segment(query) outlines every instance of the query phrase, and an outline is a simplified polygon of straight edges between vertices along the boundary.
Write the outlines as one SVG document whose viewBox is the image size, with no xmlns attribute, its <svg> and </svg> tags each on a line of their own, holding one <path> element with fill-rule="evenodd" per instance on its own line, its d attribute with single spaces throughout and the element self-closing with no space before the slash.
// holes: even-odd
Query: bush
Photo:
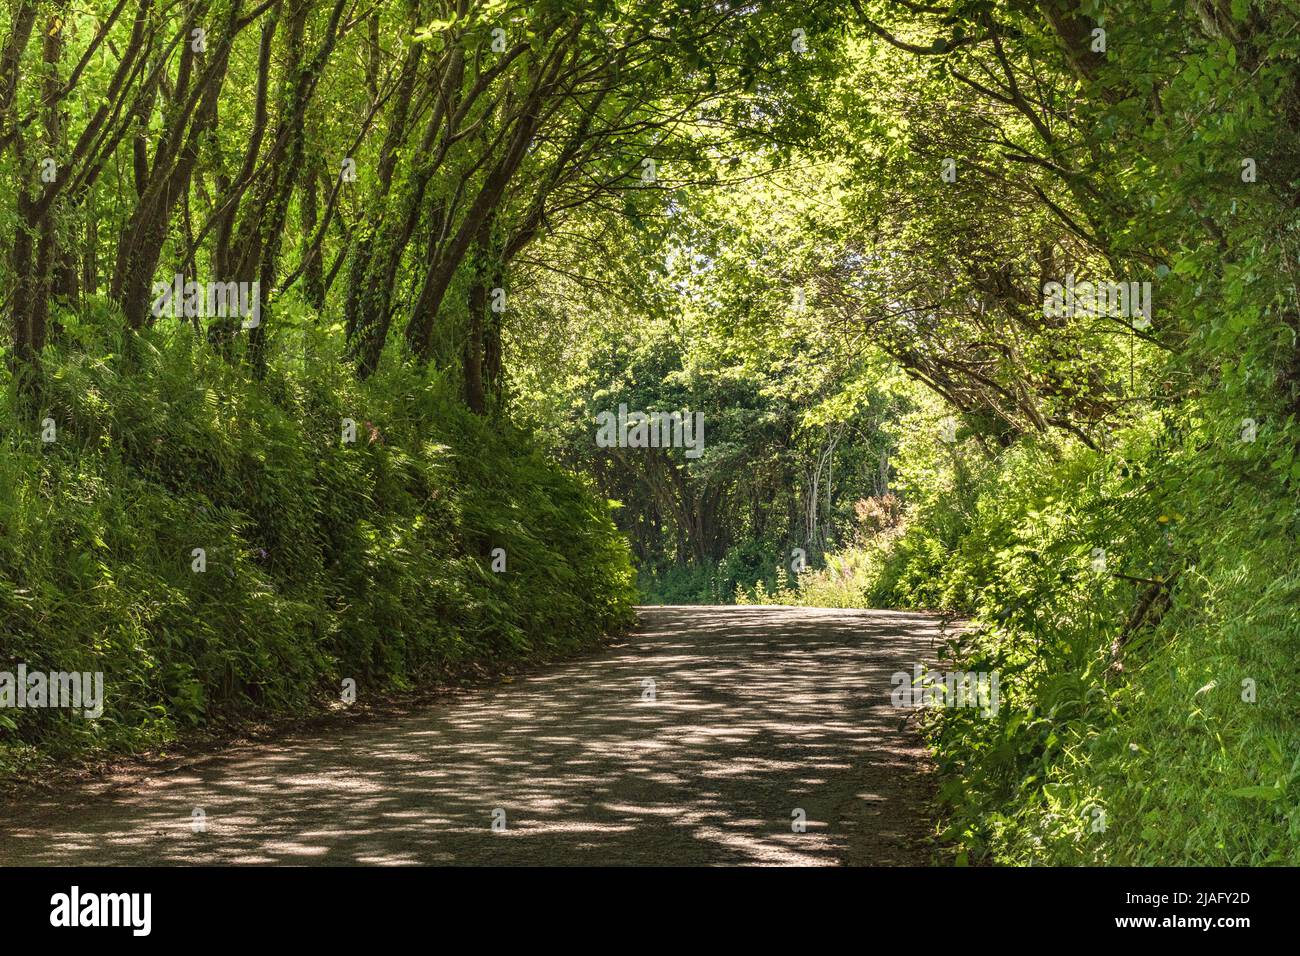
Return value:
<svg viewBox="0 0 1300 956">
<path fill-rule="evenodd" d="M 631 623 L 632 573 L 627 550 L 601 502 L 575 477 L 550 462 L 511 424 L 469 415 L 441 384 L 399 369 L 362 386 L 334 361 L 324 337 L 303 340 L 312 361 L 275 364 L 259 384 L 183 332 L 145 334 L 126 350 L 48 350 L 36 411 L 10 388 L 0 420 L 0 670 L 103 671 L 106 701 L 103 717 L 92 721 L 57 710 L 5 710 L 0 774 L 33 759 L 146 747 L 175 738 L 184 728 L 308 711 L 338 698 L 342 679 L 353 678 L 361 695 L 428 683 L 476 662 L 525 659 L 569 653 Z M 356 443 L 341 442 L 344 418 L 356 421 Z M 495 547 L 505 549 L 505 574 L 490 570 Z M 42 442 L 40 422 L 52 419 L 57 441 Z M 207 570 L 192 570 L 201 547 Z"/>
<path fill-rule="evenodd" d="M 642 602 L 648 604 L 732 604 L 747 588 L 751 588 L 769 571 L 774 557 L 789 551 L 780 545 L 767 541 L 749 540 L 729 548 L 722 561 L 708 564 L 670 564 L 662 568 L 642 568 L 639 575 L 639 587 Z"/>
<path fill-rule="evenodd" d="M 951 472 L 926 478 L 944 494 L 919 495 L 902 536 L 873 554 L 860 551 L 842 557 L 854 567 L 852 594 L 864 606 L 945 608 L 970 616 L 969 625 L 950 652 L 956 668 L 1000 673 L 1001 707 L 992 719 L 968 708 L 939 709 L 927 715 L 927 729 L 943 778 L 941 793 L 948 809 L 946 836 L 957 858 L 1019 864 L 1300 864 L 1300 820 L 1297 816 L 1300 738 L 1293 693 L 1300 650 L 1300 567 L 1295 546 L 1296 514 L 1285 473 L 1271 465 L 1287 442 L 1242 444 L 1231 434 L 1154 415 L 1119 434 L 1109 452 L 1025 441 L 970 469 L 961 480 Z M 840 605 L 824 571 L 801 577 L 798 592 L 781 594 L 781 601 Z"/>
</svg>

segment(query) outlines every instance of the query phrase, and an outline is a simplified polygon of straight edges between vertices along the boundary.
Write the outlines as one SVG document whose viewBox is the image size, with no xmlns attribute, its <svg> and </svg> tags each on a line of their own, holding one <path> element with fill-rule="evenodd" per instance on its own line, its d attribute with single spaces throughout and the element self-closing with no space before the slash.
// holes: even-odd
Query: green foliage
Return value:
<svg viewBox="0 0 1300 956">
<path fill-rule="evenodd" d="M 23 756 L 134 748 L 169 740 L 186 727 L 315 709 L 339 697 L 341 679 L 353 678 L 363 694 L 427 683 L 473 665 L 566 654 L 631 623 L 632 576 L 625 549 L 601 500 L 535 450 L 527 435 L 508 423 L 471 416 L 441 385 L 399 370 L 362 386 L 336 367 L 327 337 L 307 337 L 311 374 L 294 362 L 272 367 L 264 384 L 253 383 L 183 331 L 171 336 L 149 333 L 133 343 L 134 358 L 71 350 L 46 352 L 40 414 L 35 421 L 12 390 L 0 416 L 6 453 L 0 457 L 0 661 L 46 670 L 104 672 L 106 708 L 99 721 L 48 710 L 10 710 L 1 769 L 11 769 Z M 39 418 L 56 422 L 57 441 L 42 443 Z M 343 418 L 357 422 L 357 442 L 341 442 Z M 491 571 L 491 550 L 505 549 L 506 573 Z M 206 572 L 192 571 L 194 548 L 206 551 Z"/>
<path fill-rule="evenodd" d="M 678 564 L 669 562 L 657 568 L 641 566 L 638 575 L 642 604 L 712 604 L 745 603 L 738 598 L 748 589 L 760 586 L 774 556 L 782 553 L 781 545 L 768 541 L 748 540 L 731 547 L 720 561 L 698 564 Z"/>
<path fill-rule="evenodd" d="M 1228 480 L 1207 489 L 1204 479 L 1242 454 L 1222 435 L 1208 449 L 1185 439 L 1174 448 L 1168 424 L 1153 420 L 1129 432 L 1110 456 L 1076 449 L 1054 463 L 1014 455 L 986 477 L 968 532 L 943 573 L 974 583 L 971 626 L 960 648 L 965 667 L 1001 671 L 1004 706 L 995 720 L 974 719 L 956 710 L 944 712 L 932 727 L 953 813 L 949 834 L 960 846 L 1008 862 L 1157 864 L 1178 861 L 1225 865 L 1297 862 L 1297 834 L 1286 808 L 1297 800 L 1295 754 L 1300 732 L 1287 712 L 1300 633 L 1296 598 L 1300 568 L 1291 545 L 1295 517 L 1263 500 L 1241 501 Z M 1088 555 L 1098 543 L 1106 544 L 1106 569 L 1094 572 Z"/>
<path fill-rule="evenodd" d="M 1180 861 L 1217 865 L 1296 864 L 1299 844 L 1292 808 L 1300 797 L 1300 733 L 1291 704 L 1300 639 L 1300 566 L 1293 544 L 1297 515 L 1267 471 L 1268 448 L 1239 441 L 1234 433 L 1188 432 L 1155 415 L 1118 435 L 1116 447 L 1106 454 L 1077 445 L 1018 445 L 966 478 L 963 493 L 938 495 L 916 508 L 901 536 L 834 559 L 777 596 L 778 603 L 945 608 L 969 616 L 968 626 L 949 652 L 963 669 L 1000 673 L 1001 707 L 993 719 L 959 708 L 934 712 L 927 726 L 944 779 L 941 794 L 948 808 L 945 837 L 959 858 L 982 857 L 1003 863 L 1152 865 Z M 1241 495 L 1242 469 L 1254 472 L 1254 494 Z M 854 568 L 847 588 L 833 588 L 841 566 Z M 952 483 L 954 467 L 931 481 Z M 1094 565 L 1098 547 L 1105 549 L 1105 567 Z"/>
<path fill-rule="evenodd" d="M 999 671 L 1004 702 L 995 718 L 944 710 L 929 720 L 956 859 L 1017 863 L 1300 863 L 1300 728 L 1293 702 L 1300 634 L 1300 346 L 1296 197 L 1300 194 L 1300 23 L 1286 4 L 1159 2 L 713 4 L 494 0 L 464 9 L 383 4 L 355 20 L 336 2 L 263 6 L 246 18 L 216 18 L 201 82 L 183 44 L 184 4 L 144 19 L 16 4 L 0 70 L 0 281 L 10 321 L 3 359 L 16 374 L 0 414 L 0 659 L 107 673 L 109 708 L 97 723 L 35 712 L 0 713 L 6 766 L 31 755 L 148 745 L 190 726 L 318 707 L 350 676 L 365 688 L 403 688 L 485 661 L 565 653 L 628 621 L 630 599 L 897 607 L 953 612 L 970 621 L 949 655 L 961 669 Z M 177 267 L 196 278 L 259 278 L 266 299 L 261 332 L 229 338 L 227 316 L 187 326 L 149 315 L 149 283 Z M 620 407 L 704 413 L 704 452 L 595 447 L 594 416 Z M 1151 285 L 1147 311 L 1047 310 L 1044 293 L 1067 278 Z M 341 418 L 358 422 L 357 444 L 338 442 Z M 506 549 L 507 573 L 489 570 L 493 548 Z M 206 548 L 208 571 L 189 570 L 194 547 Z M 39 441 L 47 415 L 60 439 Z"/>
<path fill-rule="evenodd" d="M 753 329 L 733 313 L 726 334 L 748 340 L 753 353 L 818 329 L 836 359 L 868 342 L 944 403 L 899 420 L 888 485 L 908 502 L 903 532 L 857 540 L 790 582 L 768 576 L 742 600 L 938 609 L 965 615 L 970 624 L 948 655 L 955 668 L 1001 673 L 1002 707 L 993 719 L 959 708 L 933 713 L 927 727 L 943 774 L 948 838 L 959 861 L 1076 864 L 1296 864 L 1300 731 L 1293 694 L 1300 627 L 1296 487 L 1300 474 L 1296 205 L 1300 38 L 1293 9 L 1250 3 L 1203 7 L 1136 3 L 955 6 L 952 10 L 872 2 L 859 5 L 872 39 L 858 48 L 825 139 L 833 143 L 805 190 L 823 202 L 817 218 L 795 211 L 758 231 L 738 212 L 720 214 L 731 288 L 759 303 Z M 1125 316 L 1049 313 L 1043 306 L 1047 283 L 1069 274 L 1152 283 L 1150 324 Z M 797 282 L 810 287 L 811 314 L 793 334 L 773 314 L 771 290 Z M 934 440 L 935 421 L 945 413 L 958 422 L 951 441 Z"/>
</svg>

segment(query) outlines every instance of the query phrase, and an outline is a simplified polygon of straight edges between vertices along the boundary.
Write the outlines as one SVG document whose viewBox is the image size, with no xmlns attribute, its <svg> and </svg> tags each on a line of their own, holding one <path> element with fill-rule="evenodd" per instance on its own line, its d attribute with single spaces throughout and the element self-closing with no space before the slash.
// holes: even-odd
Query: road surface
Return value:
<svg viewBox="0 0 1300 956">
<path fill-rule="evenodd" d="M 104 792 L 66 791 L 0 806 L 0 865 L 285 864 L 897 865 L 926 863 L 932 777 L 912 721 L 890 705 L 891 674 L 937 659 L 941 640 L 939 619 L 927 614 L 769 607 L 671 607 L 642 609 L 642 629 L 604 652 L 451 697 L 401 714 L 233 748 L 171 771 L 146 775 Z"/>
</svg>

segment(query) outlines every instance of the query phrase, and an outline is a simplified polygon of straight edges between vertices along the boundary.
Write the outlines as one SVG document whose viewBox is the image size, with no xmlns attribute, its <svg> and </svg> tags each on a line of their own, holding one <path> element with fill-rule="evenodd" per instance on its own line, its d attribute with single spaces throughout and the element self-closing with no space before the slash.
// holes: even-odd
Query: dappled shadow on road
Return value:
<svg viewBox="0 0 1300 956">
<path fill-rule="evenodd" d="M 347 726 L 325 739 L 297 737 L 255 746 L 77 804 L 73 795 L 38 800 L 0 827 L 0 864 L 286 863 L 291 864 L 922 864 L 929 780 L 919 740 L 890 702 L 891 674 L 939 656 L 940 626 L 933 616 L 872 611 L 685 607 L 644 609 L 642 631 L 606 654 L 470 693 L 398 718 Z M 191 832 L 195 808 L 205 814 L 206 832 Z M 806 833 L 792 826 L 800 809 L 806 817 Z"/>
</svg>

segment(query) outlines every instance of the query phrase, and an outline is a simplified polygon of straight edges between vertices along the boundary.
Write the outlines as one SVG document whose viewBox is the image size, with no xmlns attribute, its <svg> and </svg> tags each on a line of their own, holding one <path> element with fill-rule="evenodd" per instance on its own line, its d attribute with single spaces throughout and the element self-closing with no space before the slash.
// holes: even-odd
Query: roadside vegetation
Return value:
<svg viewBox="0 0 1300 956">
<path fill-rule="evenodd" d="M 325 708 L 354 680 L 359 693 L 430 685 L 463 667 L 570 653 L 630 624 L 632 603 L 772 603 L 935 610 L 966 619 L 951 664 L 1002 678 L 998 713 L 935 709 L 923 721 L 942 773 L 944 851 L 957 863 L 1300 864 L 1300 548 L 1300 311 L 1296 211 L 1300 187 L 1300 19 L 1285 5 L 1248 0 L 982 2 L 636 3 L 629 0 L 357 3 L 352 0 L 202 0 L 181 4 L 9 0 L 0 27 L 0 276 L 6 331 L 0 433 L 0 666 L 104 672 L 108 701 L 98 721 L 49 710 L 0 709 L 0 774 L 75 755 L 152 748 L 196 728 Z M 598 422 L 626 413 L 701 415 L 690 443 L 603 443 Z"/>
<path fill-rule="evenodd" d="M 1244 865 L 1300 862 L 1300 730 L 1294 692 L 1300 648 L 1298 528 L 1300 361 L 1295 212 L 1300 96 L 1293 67 L 1300 49 L 1294 13 L 1272 3 L 1186 3 L 858 5 L 822 129 L 773 174 L 754 179 L 762 160 L 741 159 L 735 188 L 699 191 L 682 203 L 664 259 L 671 307 L 661 325 L 592 343 L 587 374 L 572 377 L 567 408 L 688 406 L 713 410 L 708 451 L 697 461 L 632 451 L 596 452 L 576 429 L 566 445 L 621 507 L 614 517 L 631 540 L 646 601 L 728 601 L 938 610 L 968 619 L 951 666 L 1001 675 L 1002 706 L 992 719 L 962 708 L 929 712 L 925 724 L 943 774 L 944 840 L 956 862 Z M 1096 283 L 1110 301 L 1061 300 Z M 607 361 L 636 371 L 611 389 Z"/>
</svg>

